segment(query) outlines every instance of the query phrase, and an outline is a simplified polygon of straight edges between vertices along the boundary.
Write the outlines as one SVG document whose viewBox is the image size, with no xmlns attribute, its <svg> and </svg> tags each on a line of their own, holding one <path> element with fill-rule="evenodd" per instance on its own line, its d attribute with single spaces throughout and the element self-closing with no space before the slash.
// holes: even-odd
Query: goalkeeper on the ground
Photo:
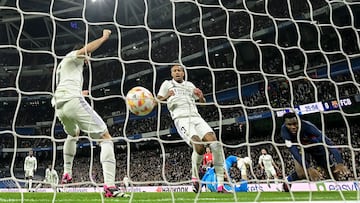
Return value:
<svg viewBox="0 0 360 203">
<path fill-rule="evenodd" d="M 239 157 L 232 155 L 231 155 L 227 157 L 224 164 L 225 172 L 227 173 L 226 176 L 228 180 L 229 181 L 231 182 L 233 177 L 231 176 L 230 171 L 232 167 L 237 167 L 240 171 L 242 180 L 248 180 L 247 173 L 248 175 L 248 168 L 251 164 L 252 162 L 250 158 L 248 157 Z"/>
<path fill-rule="evenodd" d="M 225 192 L 246 192 L 248 189 L 247 184 L 248 184 L 247 180 L 248 168 L 251 164 L 252 162 L 250 158 L 248 157 L 238 157 L 233 155 L 229 155 L 224 162 L 224 168 L 225 176 L 228 180 L 224 182 L 224 188 Z M 212 167 L 207 170 L 202 179 L 202 183 L 206 186 L 207 190 L 212 192 L 216 192 L 217 184 L 217 177 L 216 177 L 214 168 Z M 230 172 L 232 167 L 236 167 L 240 170 L 241 176 L 241 180 L 237 183 L 230 174 Z"/>
</svg>

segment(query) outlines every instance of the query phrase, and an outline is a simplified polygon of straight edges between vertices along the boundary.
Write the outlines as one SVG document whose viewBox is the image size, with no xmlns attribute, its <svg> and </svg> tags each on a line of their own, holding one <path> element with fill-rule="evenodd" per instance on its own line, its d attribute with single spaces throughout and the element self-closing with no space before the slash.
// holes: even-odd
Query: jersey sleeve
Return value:
<svg viewBox="0 0 360 203">
<path fill-rule="evenodd" d="M 316 136 L 316 137 L 319 143 L 325 141 L 325 144 L 329 146 L 334 146 L 334 143 L 325 135 L 323 135 L 321 131 L 314 125 L 310 123 L 308 126 L 309 133 L 311 133 Z M 338 149 L 337 148 L 329 147 L 328 148 L 328 149 L 334 157 L 337 163 L 342 163 L 344 162 Z"/>
<path fill-rule="evenodd" d="M 302 157 L 297 146 L 293 144 L 291 140 L 291 136 L 285 125 L 283 125 L 281 129 L 281 136 L 285 142 L 286 147 L 287 147 L 293 156 L 296 161 L 301 165 L 302 165 L 303 161 Z M 305 164 L 306 168 L 308 168 L 310 167 L 309 163 L 306 162 L 306 160 L 305 160 Z"/>
<path fill-rule="evenodd" d="M 76 63 L 81 63 L 85 60 L 84 59 L 77 56 L 77 50 L 73 50 L 75 51 L 71 51 L 66 57 L 69 57 L 69 59 L 74 61 Z"/>
<path fill-rule="evenodd" d="M 34 169 L 36 172 L 37 168 L 37 160 L 34 156 Z"/>
<path fill-rule="evenodd" d="M 26 170 L 27 161 L 27 157 L 26 156 L 24 163 L 24 170 Z"/>
<path fill-rule="evenodd" d="M 159 89 L 159 91 L 157 95 L 163 97 L 165 97 L 167 95 L 169 88 L 169 81 L 167 80 L 165 80 L 161 85 Z"/>
<path fill-rule="evenodd" d="M 310 123 L 307 123 L 307 131 L 313 135 L 315 135 L 318 142 L 323 143 L 324 140 L 325 142 L 325 144 L 330 146 L 334 146 L 334 143 L 328 137 L 323 135 L 321 131 L 314 125 Z M 338 149 L 337 148 L 329 147 L 328 149 L 333 155 L 337 163 L 343 163 L 343 160 L 341 155 Z"/>
</svg>

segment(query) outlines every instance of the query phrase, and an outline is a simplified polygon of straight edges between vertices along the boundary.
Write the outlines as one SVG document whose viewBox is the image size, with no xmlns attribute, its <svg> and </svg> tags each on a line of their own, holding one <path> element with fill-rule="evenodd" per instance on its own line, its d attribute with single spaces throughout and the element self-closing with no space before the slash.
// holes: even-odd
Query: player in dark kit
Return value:
<svg viewBox="0 0 360 203">
<path fill-rule="evenodd" d="M 287 146 L 294 158 L 295 167 L 295 171 L 286 178 L 288 182 L 306 178 L 305 169 L 306 169 L 308 177 L 311 181 L 318 181 L 322 177 L 320 172 L 310 165 L 310 156 L 315 161 L 318 166 L 323 168 L 329 177 L 328 164 L 330 167 L 333 175 L 336 180 L 339 176 L 348 174 L 349 172 L 348 168 L 343 164 L 343 160 L 341 155 L 337 148 L 332 147 L 335 144 L 327 137 L 313 124 L 308 121 L 298 119 L 295 113 L 286 113 L 284 116 L 284 123 L 281 128 L 281 135 Z M 299 148 L 303 148 L 304 155 L 300 154 Z M 335 160 L 335 164 L 329 155 L 332 154 Z M 284 190 L 288 191 L 287 185 L 284 183 Z M 304 145 L 314 145 L 312 146 L 308 146 L 304 147 Z M 328 150 L 328 155 L 325 151 Z M 326 145 L 330 147 L 325 148 Z"/>
</svg>

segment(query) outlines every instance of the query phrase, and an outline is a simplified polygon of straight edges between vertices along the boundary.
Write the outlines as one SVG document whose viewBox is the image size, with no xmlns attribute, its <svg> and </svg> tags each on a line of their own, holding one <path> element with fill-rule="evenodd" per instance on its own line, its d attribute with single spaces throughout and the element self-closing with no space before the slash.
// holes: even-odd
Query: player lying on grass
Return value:
<svg viewBox="0 0 360 203">
<path fill-rule="evenodd" d="M 250 158 L 249 157 L 245 157 L 243 158 L 232 155 L 231 155 L 226 158 L 226 159 L 224 163 L 224 167 L 225 179 L 227 179 L 228 180 L 224 182 L 224 190 L 227 192 L 246 192 L 247 190 L 247 180 L 248 168 L 251 164 L 252 162 Z M 202 179 L 203 185 L 205 185 L 207 189 L 208 190 L 212 192 L 216 192 L 217 184 L 217 177 L 216 179 L 214 168 L 209 168 L 204 175 Z M 241 175 L 241 179 L 240 183 L 235 183 L 234 178 L 230 175 L 230 171 L 232 167 L 237 167 L 240 171 Z"/>
<path fill-rule="evenodd" d="M 231 155 L 226 158 L 224 165 L 225 170 L 227 179 L 231 182 L 233 178 L 230 174 L 230 171 L 232 167 L 237 167 L 240 171 L 242 180 L 247 180 L 248 178 L 247 174 L 248 174 L 247 168 L 250 166 L 252 162 L 250 158 L 248 157 L 239 157 L 232 155 Z"/>
<path fill-rule="evenodd" d="M 285 113 L 283 119 L 284 119 L 284 123 L 281 128 L 281 136 L 285 142 L 285 144 L 293 155 L 295 167 L 295 171 L 290 174 L 287 178 L 288 182 L 307 178 L 312 181 L 317 181 L 323 178 L 322 177 L 321 173 L 310 164 L 310 157 L 314 160 L 318 166 L 323 168 L 327 176 L 331 178 L 332 177 L 337 180 L 343 175 L 347 175 L 349 171 L 345 165 L 341 155 L 338 149 L 333 147 L 333 142 L 326 136 L 313 124 L 308 121 L 298 119 L 295 113 Z M 288 187 L 284 183 L 284 190 L 288 192 Z M 333 162 L 330 155 L 332 155 L 336 162 Z M 328 166 L 330 166 L 331 171 L 328 171 Z M 304 154 L 299 153 L 304 151 Z M 306 146 L 311 145 L 313 146 Z"/>
</svg>

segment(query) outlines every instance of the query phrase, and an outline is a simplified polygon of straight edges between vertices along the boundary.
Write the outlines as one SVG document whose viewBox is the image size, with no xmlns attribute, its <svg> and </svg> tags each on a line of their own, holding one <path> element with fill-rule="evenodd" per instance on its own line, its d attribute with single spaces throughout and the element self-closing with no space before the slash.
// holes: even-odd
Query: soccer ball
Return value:
<svg viewBox="0 0 360 203">
<path fill-rule="evenodd" d="M 133 88 L 127 93 L 126 98 L 126 102 L 129 109 L 133 114 L 140 116 L 144 116 L 148 114 L 152 111 L 155 104 L 155 101 L 153 96 L 151 92 L 145 88 L 143 87 L 138 86 Z"/>
</svg>

